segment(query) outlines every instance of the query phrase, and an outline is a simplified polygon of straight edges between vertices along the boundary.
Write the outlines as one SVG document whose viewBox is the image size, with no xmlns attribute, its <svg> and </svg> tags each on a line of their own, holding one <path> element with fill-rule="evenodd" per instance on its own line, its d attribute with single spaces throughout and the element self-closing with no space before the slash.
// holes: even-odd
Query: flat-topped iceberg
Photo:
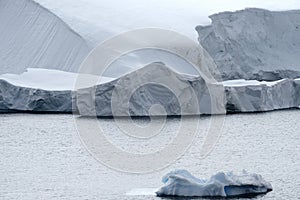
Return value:
<svg viewBox="0 0 300 200">
<path fill-rule="evenodd" d="M 244 171 L 240 174 L 236 174 L 232 172 L 227 173 L 221 172 L 214 175 L 208 179 L 200 179 L 193 176 L 192 174 L 185 170 L 176 170 L 167 174 L 163 177 L 162 181 L 165 185 L 159 189 L 156 193 L 159 196 L 171 196 L 194 197 L 238 197 L 245 196 L 243 197 L 252 196 L 268 193 L 268 192 L 272 191 L 272 187 L 270 183 L 264 180 L 261 175 L 248 173 Z"/>
<path fill-rule="evenodd" d="M 91 75 L 79 75 L 85 79 L 92 80 L 96 85 L 85 84 L 80 90 L 75 90 L 75 83 L 79 74 L 55 70 L 37 69 L 30 69 L 26 72 L 20 75 L 16 75 L 10 74 L 0 75 L 0 112 L 22 111 L 31 112 L 76 112 L 83 116 L 89 116 L 93 115 L 102 116 L 124 116 L 129 111 L 131 116 L 148 116 L 152 105 L 158 104 L 164 107 L 166 115 L 197 114 L 218 114 L 228 112 L 255 112 L 291 108 L 298 108 L 300 105 L 300 79 L 287 79 L 269 82 L 263 81 L 235 80 L 216 83 L 210 83 L 210 92 L 207 87 L 207 83 L 199 76 L 192 76 L 179 73 L 169 68 L 162 63 L 153 63 L 144 67 L 129 73 L 119 78 L 114 79 L 106 77 L 99 77 Z M 176 95 L 168 88 L 158 84 L 161 80 L 163 83 L 174 86 L 177 91 Z M 190 102 L 198 102 L 198 110 L 189 108 Z M 211 105 L 212 99 L 221 108 L 212 110 Z M 129 104 L 124 103 L 124 97 L 130 95 Z M 141 82 L 146 83 L 137 88 L 135 84 Z M 116 103 L 115 106 L 116 110 L 112 111 L 112 102 Z M 118 94 L 112 99 L 113 93 Z M 95 112 L 91 112 L 94 106 Z"/>
</svg>

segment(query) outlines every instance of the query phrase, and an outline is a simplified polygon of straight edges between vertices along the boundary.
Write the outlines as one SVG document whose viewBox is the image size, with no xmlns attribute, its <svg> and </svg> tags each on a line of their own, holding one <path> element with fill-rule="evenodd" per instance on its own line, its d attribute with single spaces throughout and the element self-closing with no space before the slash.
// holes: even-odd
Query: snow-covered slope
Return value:
<svg viewBox="0 0 300 200">
<path fill-rule="evenodd" d="M 231 172 L 228 173 L 220 172 L 208 179 L 200 179 L 195 177 L 186 170 L 176 170 L 171 172 L 164 176 L 162 180 L 165 185 L 156 192 L 158 196 L 169 196 L 192 197 L 229 197 L 250 196 L 262 194 L 272 191 L 272 187 L 270 183 L 264 180 L 261 175 L 255 174 L 251 174 L 244 171 L 240 174 L 236 174 Z"/>
<path fill-rule="evenodd" d="M 135 10 L 130 5 L 124 6 L 123 9 L 116 10 L 113 3 L 108 4 L 94 0 L 66 1 L 48 1 L 20 0 L 16 1 L 2 0 L 0 4 L 0 74 L 9 73 L 21 73 L 27 68 L 37 68 L 56 69 L 73 72 L 78 72 L 80 65 L 91 50 L 99 43 L 121 32 L 143 27 L 151 27 L 155 25 L 159 25 L 163 21 L 156 17 L 156 14 L 144 16 L 148 19 L 154 16 L 153 21 L 148 22 L 147 20 L 138 22 L 134 19 L 142 19 L 132 15 L 129 16 L 125 13 Z M 134 53 L 130 53 L 125 59 L 119 59 L 106 75 L 116 78 L 123 74 L 155 61 L 161 61 L 174 64 L 174 67 L 183 71 L 191 71 L 186 64 L 179 66 L 183 60 L 162 52 L 150 52 L 150 50 L 145 50 Z M 178 32 L 181 29 L 196 34 L 192 26 L 187 24 L 176 27 Z M 159 27 L 172 29 L 167 22 L 163 22 Z M 175 20 L 181 17 L 177 16 L 168 23 L 172 25 Z M 145 7 L 141 10 L 137 9 L 136 12 L 143 12 Z"/>
<path fill-rule="evenodd" d="M 76 71 L 87 54 L 91 49 L 83 38 L 72 30 L 68 25 L 55 15 L 32 0 L 0 0 L 0 74 L 9 73 L 18 73 L 22 72 L 27 68 L 39 68 L 56 69 L 68 71 Z"/>
<path fill-rule="evenodd" d="M 300 10 L 277 12 L 273 12 L 266 10 L 252 8 L 235 12 L 224 12 L 210 16 L 212 23 L 210 26 L 199 26 L 195 29 L 199 32 L 199 40 L 203 47 L 208 51 L 215 61 L 223 76 L 223 80 L 240 79 L 275 80 L 286 78 L 300 78 Z"/>
</svg>

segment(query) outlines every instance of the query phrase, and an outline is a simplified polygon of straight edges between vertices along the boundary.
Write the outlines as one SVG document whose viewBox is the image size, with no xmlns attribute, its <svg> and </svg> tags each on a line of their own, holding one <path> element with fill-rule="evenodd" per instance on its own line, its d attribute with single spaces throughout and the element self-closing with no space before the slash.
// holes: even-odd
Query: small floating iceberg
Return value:
<svg viewBox="0 0 300 200">
<path fill-rule="evenodd" d="M 163 177 L 162 181 L 165 185 L 156 192 L 157 196 L 170 196 L 193 197 L 249 197 L 267 193 L 272 191 L 272 187 L 270 183 L 264 180 L 261 175 L 255 174 L 251 174 L 244 171 L 240 174 L 235 174 L 232 172 L 226 173 L 220 172 L 213 176 L 209 179 L 200 179 L 195 177 L 186 170 L 176 170 L 169 173 Z"/>
</svg>

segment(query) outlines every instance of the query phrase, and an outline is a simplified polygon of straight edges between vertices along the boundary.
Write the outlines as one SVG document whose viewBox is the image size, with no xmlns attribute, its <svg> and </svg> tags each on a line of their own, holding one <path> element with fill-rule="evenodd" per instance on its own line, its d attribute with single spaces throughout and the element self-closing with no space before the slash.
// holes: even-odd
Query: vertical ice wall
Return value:
<svg viewBox="0 0 300 200">
<path fill-rule="evenodd" d="M 300 10 L 277 12 L 253 8 L 235 12 L 224 12 L 210 16 L 212 23 L 210 26 L 199 26 L 195 29 L 199 32 L 199 40 L 203 47 L 208 51 L 215 61 L 222 75 L 224 80 L 237 79 L 243 78 L 248 79 L 269 80 L 271 81 L 286 78 L 300 78 Z"/>
</svg>

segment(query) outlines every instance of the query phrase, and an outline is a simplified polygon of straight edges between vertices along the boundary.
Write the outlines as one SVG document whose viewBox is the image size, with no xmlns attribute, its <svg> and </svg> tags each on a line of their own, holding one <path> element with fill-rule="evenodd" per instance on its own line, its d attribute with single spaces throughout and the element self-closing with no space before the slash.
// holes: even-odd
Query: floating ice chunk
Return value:
<svg viewBox="0 0 300 200">
<path fill-rule="evenodd" d="M 251 174 L 244 171 L 240 174 L 235 174 L 231 172 L 228 173 L 220 172 L 213 176 L 209 179 L 200 179 L 195 177 L 186 170 L 177 170 L 169 173 L 163 177 L 162 181 L 165 185 L 159 189 L 156 193 L 159 196 L 173 196 L 196 197 L 222 197 L 245 196 L 249 196 L 263 194 L 272 191 L 272 187 L 270 183 L 266 182 L 261 175 L 255 174 Z"/>
</svg>

